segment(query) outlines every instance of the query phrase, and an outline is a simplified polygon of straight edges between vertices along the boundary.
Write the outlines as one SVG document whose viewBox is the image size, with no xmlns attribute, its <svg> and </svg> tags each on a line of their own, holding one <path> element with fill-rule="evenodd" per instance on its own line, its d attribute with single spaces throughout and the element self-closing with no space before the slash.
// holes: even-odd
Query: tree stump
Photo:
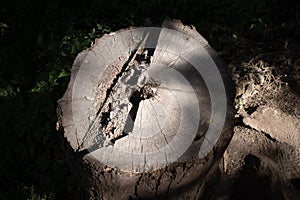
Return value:
<svg viewBox="0 0 300 200">
<path fill-rule="evenodd" d="M 199 199 L 203 194 L 206 185 L 216 172 L 220 159 L 232 136 L 233 100 L 233 90 L 226 69 L 207 42 L 192 26 L 184 26 L 180 21 L 166 19 L 161 27 L 151 27 L 131 28 L 106 35 L 95 41 L 91 48 L 80 53 L 75 60 L 72 70 L 70 82 L 65 94 L 58 102 L 60 125 L 65 137 L 73 152 L 70 161 L 79 180 L 87 180 L 88 185 L 82 187 L 88 193 L 87 197 L 94 199 Z"/>
</svg>

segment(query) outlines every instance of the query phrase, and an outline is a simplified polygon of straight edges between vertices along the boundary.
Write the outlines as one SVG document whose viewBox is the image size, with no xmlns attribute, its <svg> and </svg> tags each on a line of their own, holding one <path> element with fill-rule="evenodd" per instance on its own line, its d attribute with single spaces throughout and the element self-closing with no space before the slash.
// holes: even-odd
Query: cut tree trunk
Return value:
<svg viewBox="0 0 300 200">
<path fill-rule="evenodd" d="M 78 179 L 81 183 L 82 198 L 101 199 L 199 199 L 205 191 L 206 185 L 216 173 L 222 156 L 233 134 L 233 110 L 232 106 L 233 96 L 233 91 L 230 80 L 225 68 L 205 39 L 192 27 L 182 25 L 180 21 L 166 19 L 161 27 L 130 28 L 106 35 L 96 41 L 90 49 L 84 51 L 78 55 L 73 65 L 70 82 L 64 97 L 58 101 L 59 124 L 69 147 L 70 162 Z"/>
</svg>

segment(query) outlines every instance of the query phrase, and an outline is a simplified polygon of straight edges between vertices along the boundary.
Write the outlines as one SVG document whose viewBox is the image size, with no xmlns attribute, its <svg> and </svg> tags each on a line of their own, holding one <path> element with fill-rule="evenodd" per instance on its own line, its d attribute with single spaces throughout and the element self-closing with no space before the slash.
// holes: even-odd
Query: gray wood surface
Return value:
<svg viewBox="0 0 300 200">
<path fill-rule="evenodd" d="M 109 199 L 110 190 L 113 194 L 122 199 L 144 197 L 158 197 L 182 191 L 182 199 L 187 195 L 200 197 L 204 186 L 209 176 L 213 175 L 221 155 L 232 135 L 232 91 L 228 84 L 229 80 L 223 65 L 218 61 L 216 55 L 207 42 L 194 28 L 182 25 L 180 21 L 170 20 L 164 20 L 163 27 L 131 28 L 106 35 L 96 41 L 91 48 L 78 55 L 73 65 L 71 78 L 67 91 L 59 102 L 61 121 L 65 136 L 73 150 L 84 155 L 83 159 L 92 171 L 93 184 L 103 199 Z M 116 189 L 116 185 L 120 188 L 126 188 L 132 192 L 125 193 Z M 110 181 L 100 174 L 111 174 Z M 124 187 L 124 179 L 128 181 L 128 186 Z M 191 188 L 185 189 L 191 183 L 195 183 Z M 176 184 L 172 186 L 173 181 L 179 177 Z M 155 188 L 152 192 L 145 188 Z M 173 175 L 171 168 L 177 172 Z M 155 182 L 151 184 L 151 176 Z M 182 167 L 188 165 L 190 168 Z M 115 169 L 116 173 L 112 174 Z"/>
</svg>

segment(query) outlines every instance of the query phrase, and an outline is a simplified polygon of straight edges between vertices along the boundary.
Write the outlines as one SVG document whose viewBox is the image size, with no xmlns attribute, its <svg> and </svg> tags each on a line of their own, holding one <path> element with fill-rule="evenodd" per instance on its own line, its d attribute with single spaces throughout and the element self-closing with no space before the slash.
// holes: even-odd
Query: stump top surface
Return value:
<svg viewBox="0 0 300 200">
<path fill-rule="evenodd" d="M 67 138 L 74 150 L 87 151 L 86 157 L 93 157 L 105 165 L 129 172 L 144 172 L 158 169 L 175 162 L 184 162 L 188 160 L 204 158 L 213 148 L 224 131 L 231 127 L 231 103 L 227 86 L 229 79 L 222 65 L 218 63 L 212 49 L 195 29 L 185 26 L 177 21 L 165 21 L 162 28 L 157 27 L 133 28 L 106 35 L 96 41 L 92 48 L 79 54 L 73 65 L 71 80 L 67 91 L 59 103 L 62 110 L 62 124 Z"/>
</svg>

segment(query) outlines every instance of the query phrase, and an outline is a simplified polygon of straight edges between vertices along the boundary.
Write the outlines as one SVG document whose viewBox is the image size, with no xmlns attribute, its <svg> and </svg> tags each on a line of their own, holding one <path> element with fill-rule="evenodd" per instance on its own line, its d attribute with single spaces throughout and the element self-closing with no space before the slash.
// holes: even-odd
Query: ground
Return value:
<svg viewBox="0 0 300 200">
<path fill-rule="evenodd" d="M 257 56 L 248 62 L 241 63 L 240 66 L 229 65 L 236 88 L 235 106 L 236 110 L 236 121 L 234 129 L 234 135 L 223 157 L 223 161 L 220 168 L 223 184 L 227 183 L 227 191 L 220 194 L 216 199 L 220 198 L 225 199 L 298 199 L 299 195 L 300 159 L 300 118 L 299 113 L 300 107 L 299 88 L 300 84 L 298 59 L 292 62 L 281 54 L 277 53 Z"/>
</svg>

